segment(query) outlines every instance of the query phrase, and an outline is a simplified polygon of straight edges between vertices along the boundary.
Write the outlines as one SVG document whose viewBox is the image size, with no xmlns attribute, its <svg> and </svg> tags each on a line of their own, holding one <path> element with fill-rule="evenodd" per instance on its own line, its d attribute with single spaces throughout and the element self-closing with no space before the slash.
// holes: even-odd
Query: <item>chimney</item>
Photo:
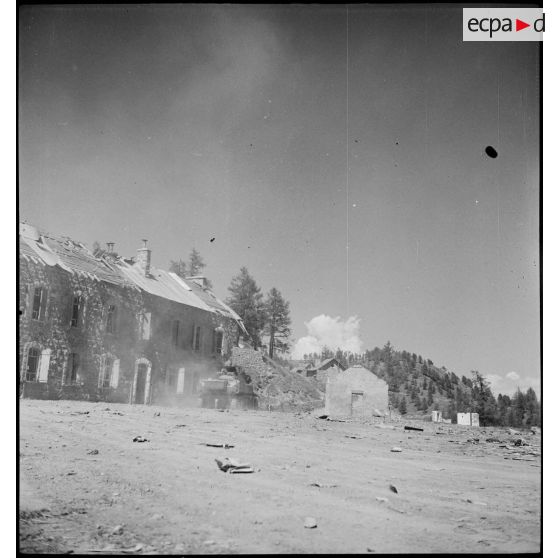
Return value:
<svg viewBox="0 0 558 558">
<path fill-rule="evenodd" d="M 108 242 L 106 243 L 107 247 L 107 252 L 109 253 L 113 253 L 114 251 L 114 247 L 115 243 L 113 242 Z"/>
<path fill-rule="evenodd" d="M 143 247 L 137 250 L 136 264 L 147 278 L 150 274 L 151 250 L 147 248 L 147 239 L 142 239 Z"/>
</svg>

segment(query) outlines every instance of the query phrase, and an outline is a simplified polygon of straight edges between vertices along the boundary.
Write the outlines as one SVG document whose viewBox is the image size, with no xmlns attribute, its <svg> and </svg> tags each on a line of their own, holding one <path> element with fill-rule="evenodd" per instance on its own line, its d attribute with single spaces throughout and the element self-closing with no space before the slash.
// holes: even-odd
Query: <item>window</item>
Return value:
<svg viewBox="0 0 558 558">
<path fill-rule="evenodd" d="M 111 374 L 113 362 L 113 358 L 109 356 L 105 356 L 102 360 L 101 369 L 99 379 L 99 388 L 106 388 L 110 387 L 111 381 Z"/>
<path fill-rule="evenodd" d="M 42 287 L 35 287 L 34 291 L 33 300 L 32 315 L 32 319 L 39 320 L 44 317 L 44 309 L 46 298 L 46 290 Z"/>
<path fill-rule="evenodd" d="M 117 309 L 115 305 L 109 305 L 108 308 L 106 328 L 106 333 L 115 333 L 116 329 L 116 325 Z"/>
<path fill-rule="evenodd" d="M 141 338 L 145 340 L 149 340 L 151 333 L 151 312 L 147 312 L 142 314 L 141 321 Z"/>
<path fill-rule="evenodd" d="M 192 346 L 195 352 L 200 350 L 201 340 L 201 326 L 198 326 L 194 325 L 193 334 L 193 341 Z"/>
<path fill-rule="evenodd" d="M 72 385 L 77 383 L 78 374 L 80 365 L 80 355 L 77 353 L 72 353 L 69 355 L 67 373 L 65 384 Z"/>
<path fill-rule="evenodd" d="M 25 374 L 25 381 L 33 382 L 37 380 L 37 374 L 40 356 L 40 350 L 36 348 L 31 347 L 28 352 L 27 362 L 27 366 Z"/>
<path fill-rule="evenodd" d="M 82 298 L 80 295 L 76 295 L 73 297 L 72 306 L 71 327 L 78 327 L 80 318 Z"/>
<path fill-rule="evenodd" d="M 174 320 L 172 326 L 172 345 L 175 347 L 179 346 L 178 345 L 179 337 L 180 321 L 178 320 Z"/>
<path fill-rule="evenodd" d="M 218 328 L 214 330 L 213 345 L 213 352 L 217 354 L 222 354 L 223 338 L 224 333 L 222 329 L 222 328 Z"/>
</svg>

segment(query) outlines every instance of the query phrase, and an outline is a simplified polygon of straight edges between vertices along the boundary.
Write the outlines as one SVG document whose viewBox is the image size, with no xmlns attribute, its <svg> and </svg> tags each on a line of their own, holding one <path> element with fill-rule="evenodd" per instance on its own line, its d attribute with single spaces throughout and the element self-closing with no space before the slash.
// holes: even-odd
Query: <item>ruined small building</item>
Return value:
<svg viewBox="0 0 558 558">
<path fill-rule="evenodd" d="M 465 426 L 474 426 L 479 427 L 479 417 L 478 413 L 457 413 L 457 424 Z"/>
<path fill-rule="evenodd" d="M 330 416 L 359 416 L 368 417 L 388 414 L 388 384 L 372 372 L 360 365 L 355 365 L 350 368 L 341 372 L 334 378 L 328 378 L 326 386 L 325 403 L 325 413 Z"/>
<path fill-rule="evenodd" d="M 341 372 L 347 369 L 335 358 L 328 358 L 319 363 L 318 365 L 313 368 L 308 369 L 306 374 L 308 378 L 312 376 L 320 380 L 326 381 L 329 377 L 330 380 L 337 376 Z"/>
<path fill-rule="evenodd" d="M 239 317 L 210 291 L 202 277 L 182 279 L 177 275 L 151 267 L 151 252 L 145 240 L 134 261 L 119 258 L 110 245 L 108 253 L 97 257 L 81 243 L 44 233 L 27 224 L 21 224 L 19 239 L 19 363 L 20 394 L 24 397 L 60 399 L 65 398 L 140 403 L 175 403 L 196 400 L 199 376 L 216 376 L 244 328 Z"/>
<path fill-rule="evenodd" d="M 442 412 L 437 410 L 433 410 L 432 413 L 432 422 L 442 422 L 443 418 L 442 416 Z"/>
</svg>

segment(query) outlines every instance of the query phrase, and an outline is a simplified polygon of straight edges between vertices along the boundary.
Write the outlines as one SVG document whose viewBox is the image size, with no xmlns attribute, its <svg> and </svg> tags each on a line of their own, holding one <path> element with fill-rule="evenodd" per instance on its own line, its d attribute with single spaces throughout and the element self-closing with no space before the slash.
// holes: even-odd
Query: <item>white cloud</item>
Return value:
<svg viewBox="0 0 558 558">
<path fill-rule="evenodd" d="M 496 397 L 499 393 L 511 396 L 519 389 L 524 392 L 530 387 L 534 389 L 538 397 L 540 397 L 540 379 L 535 376 L 523 377 L 515 371 L 510 371 L 504 376 L 496 374 L 487 374 L 486 379 L 490 382 L 492 392 Z"/>
<path fill-rule="evenodd" d="M 362 342 L 360 338 L 360 321 L 358 317 L 352 316 L 345 321 L 338 317 L 333 317 L 322 314 L 313 318 L 309 322 L 305 322 L 308 331 L 308 335 L 301 338 L 297 341 L 293 349 L 292 354 L 293 358 L 302 358 L 304 354 L 314 353 L 312 352 L 320 353 L 326 347 L 334 351 L 338 349 L 358 353 L 362 351 Z"/>
</svg>

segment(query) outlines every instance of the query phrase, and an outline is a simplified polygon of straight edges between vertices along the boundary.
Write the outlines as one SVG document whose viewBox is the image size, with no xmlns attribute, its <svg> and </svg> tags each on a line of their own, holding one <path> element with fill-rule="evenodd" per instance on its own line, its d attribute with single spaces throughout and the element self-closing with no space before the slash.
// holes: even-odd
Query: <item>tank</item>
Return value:
<svg viewBox="0 0 558 558">
<path fill-rule="evenodd" d="M 221 375 L 217 378 L 210 378 L 201 380 L 201 404 L 203 408 L 234 409 L 258 409 L 258 401 L 251 384 L 251 378 L 240 367 L 234 366 L 229 366 L 221 370 Z"/>
</svg>

